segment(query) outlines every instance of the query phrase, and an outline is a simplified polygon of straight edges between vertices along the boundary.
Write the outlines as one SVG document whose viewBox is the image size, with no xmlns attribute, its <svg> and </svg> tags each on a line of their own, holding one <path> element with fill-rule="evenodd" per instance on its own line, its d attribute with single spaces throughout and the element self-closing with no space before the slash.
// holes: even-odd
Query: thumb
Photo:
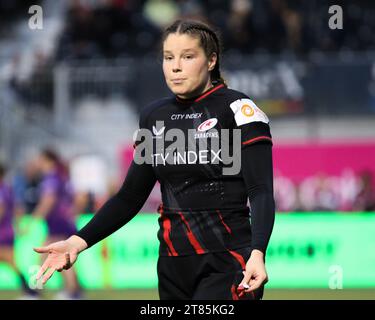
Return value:
<svg viewBox="0 0 375 320">
<path fill-rule="evenodd" d="M 50 249 L 50 247 L 48 246 L 44 246 L 46 247 L 39 247 L 33 248 L 34 251 L 38 253 L 48 253 Z"/>
<path fill-rule="evenodd" d="M 244 277 L 239 286 L 240 287 L 244 287 L 245 284 L 245 288 L 247 286 L 251 279 L 251 273 L 249 272 L 243 271 L 243 273 Z"/>
</svg>

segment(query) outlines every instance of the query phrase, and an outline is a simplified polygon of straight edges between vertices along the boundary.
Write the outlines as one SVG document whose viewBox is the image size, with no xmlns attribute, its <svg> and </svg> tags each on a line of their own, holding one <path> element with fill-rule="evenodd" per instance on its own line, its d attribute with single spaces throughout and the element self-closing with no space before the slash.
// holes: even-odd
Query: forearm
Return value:
<svg viewBox="0 0 375 320">
<path fill-rule="evenodd" d="M 45 195 L 44 197 L 43 195 L 41 200 L 34 210 L 34 211 L 32 214 L 34 218 L 43 219 L 45 219 L 48 215 L 48 214 L 52 209 L 56 201 L 55 196 L 49 195 Z"/>
<path fill-rule="evenodd" d="M 252 236 L 252 246 L 253 248 L 265 253 L 272 233 L 275 217 L 275 207 L 273 194 L 270 192 L 266 192 L 255 195 L 251 202 L 251 214 Z"/>
<path fill-rule="evenodd" d="M 117 194 L 106 202 L 98 211 L 85 227 L 75 234 L 86 241 L 88 247 L 90 247 L 116 231 L 128 222 L 137 214 L 144 204 L 145 199 L 131 193 L 127 192 L 121 196 Z"/>
<path fill-rule="evenodd" d="M 273 177 L 272 154 L 272 145 L 268 143 L 257 143 L 242 150 L 242 171 L 251 207 L 252 245 L 253 249 L 261 252 L 265 254 L 273 228 L 275 217 L 275 205 L 273 193 Z"/>
<path fill-rule="evenodd" d="M 47 217 L 48 213 L 48 211 L 43 209 L 44 208 L 40 208 L 40 206 L 38 206 L 34 209 L 34 213 L 33 211 L 32 216 L 36 219 L 45 219 Z"/>
</svg>

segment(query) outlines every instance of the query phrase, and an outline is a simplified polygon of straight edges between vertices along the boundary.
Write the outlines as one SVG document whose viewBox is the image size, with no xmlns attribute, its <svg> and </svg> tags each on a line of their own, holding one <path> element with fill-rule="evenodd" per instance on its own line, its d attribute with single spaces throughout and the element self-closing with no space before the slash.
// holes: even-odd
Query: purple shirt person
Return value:
<svg viewBox="0 0 375 320">
<path fill-rule="evenodd" d="M 50 196 L 54 197 L 54 202 L 46 215 L 46 219 L 48 226 L 50 236 L 65 236 L 73 234 L 76 230 L 74 223 L 74 219 L 72 209 L 72 205 L 73 199 L 68 181 L 60 174 L 56 171 L 53 171 L 44 175 L 41 182 L 40 189 L 40 193 L 41 197 Z"/>
<path fill-rule="evenodd" d="M 46 149 L 41 154 L 39 158 L 39 169 L 42 176 L 39 188 L 39 201 L 33 213 L 33 217 L 45 219 L 48 225 L 49 237 L 47 241 L 59 238 L 64 238 L 73 234 L 76 230 L 73 214 L 73 197 L 69 182 L 67 171 L 62 163 L 60 159 L 54 151 Z"/>
<path fill-rule="evenodd" d="M 13 246 L 14 240 L 14 233 L 12 221 L 14 205 L 13 200 L 11 189 L 7 186 L 0 180 L 0 246 Z"/>
<path fill-rule="evenodd" d="M 49 234 L 46 243 L 47 247 L 51 243 L 62 240 L 68 236 L 73 235 L 76 231 L 76 227 L 74 222 L 73 201 L 73 196 L 68 177 L 67 171 L 60 158 L 54 150 L 46 149 L 41 152 L 39 159 L 39 167 L 42 177 L 40 188 L 40 199 L 38 204 L 33 213 L 33 217 L 44 218 L 47 222 Z M 65 285 L 65 290 L 59 293 L 59 298 L 68 299 L 76 299 L 81 297 L 82 291 L 81 287 L 74 269 L 70 269 L 62 273 Z"/>
<path fill-rule="evenodd" d="M 29 299 L 34 299 L 38 298 L 39 294 L 36 290 L 30 288 L 27 279 L 18 267 L 15 260 L 14 241 L 15 236 L 13 226 L 14 200 L 13 193 L 10 187 L 5 184 L 3 179 L 6 171 L 4 167 L 0 163 L 0 262 L 5 262 L 12 268 L 18 277 L 20 283 L 24 294 L 22 298 Z"/>
</svg>

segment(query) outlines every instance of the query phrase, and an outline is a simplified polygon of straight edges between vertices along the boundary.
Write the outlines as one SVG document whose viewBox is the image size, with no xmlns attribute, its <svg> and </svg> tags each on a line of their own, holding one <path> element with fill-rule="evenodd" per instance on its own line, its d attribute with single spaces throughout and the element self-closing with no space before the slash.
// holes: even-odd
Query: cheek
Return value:
<svg viewBox="0 0 375 320">
<path fill-rule="evenodd" d="M 201 65 L 197 65 L 194 71 L 196 76 L 195 77 L 196 81 L 200 83 L 206 81 L 208 74 L 208 73 L 207 69 L 205 65 L 199 64 Z"/>
<path fill-rule="evenodd" d="M 164 62 L 162 66 L 162 67 L 165 78 L 167 78 L 168 72 L 168 68 L 166 64 Z"/>
<path fill-rule="evenodd" d="M 206 69 L 207 69 L 205 65 L 201 62 L 197 63 L 191 63 L 188 67 L 189 72 L 191 77 L 195 79 L 200 79 L 204 78 L 207 71 Z"/>
</svg>

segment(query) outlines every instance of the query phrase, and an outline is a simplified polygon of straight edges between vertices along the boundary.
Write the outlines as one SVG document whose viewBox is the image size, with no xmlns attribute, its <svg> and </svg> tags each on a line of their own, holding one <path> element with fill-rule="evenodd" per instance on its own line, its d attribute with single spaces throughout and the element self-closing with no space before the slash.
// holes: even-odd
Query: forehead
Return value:
<svg viewBox="0 0 375 320">
<path fill-rule="evenodd" d="M 168 35 L 163 44 L 163 50 L 165 51 L 169 51 L 176 52 L 185 50 L 189 49 L 198 50 L 202 50 L 198 36 L 195 36 L 187 34 L 172 33 Z"/>
</svg>

